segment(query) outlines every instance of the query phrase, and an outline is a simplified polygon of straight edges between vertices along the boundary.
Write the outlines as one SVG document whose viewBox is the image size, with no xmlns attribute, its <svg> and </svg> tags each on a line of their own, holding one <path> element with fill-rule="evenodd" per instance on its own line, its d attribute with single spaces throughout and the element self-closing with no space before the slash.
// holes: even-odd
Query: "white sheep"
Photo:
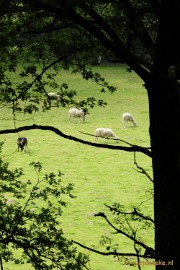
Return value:
<svg viewBox="0 0 180 270">
<path fill-rule="evenodd" d="M 86 112 L 82 109 L 72 108 L 71 108 L 68 113 L 69 115 L 69 121 L 71 121 L 71 118 L 75 117 L 73 118 L 79 118 L 79 122 L 80 120 L 81 119 L 82 119 L 84 123 L 85 119 Z"/>
<path fill-rule="evenodd" d="M 117 140 L 118 140 L 118 138 L 115 133 L 114 133 L 112 129 L 108 128 L 97 128 L 95 131 L 95 141 L 97 141 L 98 137 L 107 138 L 111 137 Z"/>
<path fill-rule="evenodd" d="M 136 126 L 136 122 L 132 115 L 133 114 L 131 114 L 127 112 L 125 114 L 124 112 L 122 116 L 124 127 L 127 127 L 125 126 L 129 123 L 127 122 L 131 122 L 135 125 L 133 126 Z"/>
<path fill-rule="evenodd" d="M 48 95 L 49 98 L 52 99 L 56 99 L 57 103 L 57 106 L 59 106 L 59 103 L 61 99 L 60 95 L 54 92 L 49 92 Z"/>
</svg>

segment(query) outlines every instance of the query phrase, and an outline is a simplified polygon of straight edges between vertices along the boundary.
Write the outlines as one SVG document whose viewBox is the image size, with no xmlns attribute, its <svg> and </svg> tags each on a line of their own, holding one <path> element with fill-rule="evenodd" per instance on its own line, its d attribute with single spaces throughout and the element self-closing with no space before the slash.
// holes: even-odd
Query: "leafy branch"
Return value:
<svg viewBox="0 0 180 270">
<path fill-rule="evenodd" d="M 110 211 L 114 211 L 117 215 L 123 215 L 125 218 L 126 223 L 130 230 L 129 230 L 125 227 L 121 229 L 113 224 L 107 217 L 104 213 L 100 212 L 94 215 L 95 217 L 99 217 L 103 218 L 106 222 L 115 232 L 115 234 L 120 234 L 124 236 L 133 242 L 134 246 L 135 253 L 131 252 L 122 252 L 118 251 L 118 245 L 111 245 L 111 239 L 107 238 L 108 237 L 103 237 L 103 239 L 101 242 L 103 246 L 106 246 L 106 252 L 93 248 L 90 247 L 78 242 L 79 241 L 72 240 L 72 242 L 85 249 L 103 256 L 110 256 L 117 257 L 118 259 L 126 257 L 126 264 L 133 265 L 133 264 L 129 258 L 133 258 L 134 256 L 137 260 L 137 262 L 136 266 L 137 264 L 140 270 L 141 268 L 141 264 L 140 259 L 146 259 L 156 260 L 160 259 L 160 257 L 155 251 L 153 248 L 147 245 L 142 241 L 138 240 L 137 237 L 138 228 L 135 229 L 131 226 L 129 217 L 128 219 L 127 217 L 126 219 L 127 215 L 131 216 L 132 220 L 139 220 L 141 224 L 144 222 L 147 224 L 147 221 L 154 225 L 154 221 L 151 218 L 147 217 L 142 214 L 136 209 L 134 207 L 134 211 L 130 212 L 126 212 L 117 210 L 115 207 L 110 207 L 106 205 L 110 210 Z M 123 227 L 125 222 L 122 219 L 120 223 Z M 141 248 L 142 250 L 143 248 L 144 252 L 143 255 L 141 250 Z"/>
<path fill-rule="evenodd" d="M 47 270 L 54 269 L 70 269 L 77 270 L 88 269 L 89 258 L 76 250 L 71 241 L 65 238 L 62 231 L 60 218 L 63 212 L 61 208 L 66 207 L 67 203 L 64 199 L 66 197 L 74 197 L 72 193 L 73 185 L 71 184 L 63 185 L 61 180 L 62 174 L 61 172 L 42 175 L 42 164 L 38 162 L 33 162 L 32 165 L 38 176 L 35 184 L 28 180 L 22 179 L 23 175 L 23 171 L 10 171 L 7 164 L 0 159 L 1 164 L 0 177 L 0 212 L 1 216 L 0 225 L 1 230 L 0 235 L 0 250 L 1 254 L 0 263 L 1 270 L 3 270 L 3 265 L 7 262 L 12 261 L 19 264 L 30 263 L 36 269 L 43 269 Z M 19 251 L 17 259 L 15 250 Z"/>
</svg>

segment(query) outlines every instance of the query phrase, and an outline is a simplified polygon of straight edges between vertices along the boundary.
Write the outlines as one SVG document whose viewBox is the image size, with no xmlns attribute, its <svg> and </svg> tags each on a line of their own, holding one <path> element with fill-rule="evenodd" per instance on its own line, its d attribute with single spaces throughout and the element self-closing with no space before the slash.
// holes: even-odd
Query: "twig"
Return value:
<svg viewBox="0 0 180 270">
<path fill-rule="evenodd" d="M 134 152 L 134 163 L 138 169 L 139 171 L 140 169 L 140 172 L 146 176 L 151 182 L 155 182 L 154 181 L 150 176 L 145 170 L 146 169 L 144 169 L 137 164 L 136 157 L 136 152 Z"/>
<path fill-rule="evenodd" d="M 129 253 L 113 252 L 105 252 L 99 251 L 95 249 L 89 247 L 78 242 L 74 240 L 72 240 L 73 243 L 79 245 L 79 246 L 95 253 L 105 256 L 126 256 L 137 257 L 137 254 L 133 253 Z M 139 257 L 146 258 L 152 259 L 148 256 L 144 255 L 139 255 Z"/>
</svg>

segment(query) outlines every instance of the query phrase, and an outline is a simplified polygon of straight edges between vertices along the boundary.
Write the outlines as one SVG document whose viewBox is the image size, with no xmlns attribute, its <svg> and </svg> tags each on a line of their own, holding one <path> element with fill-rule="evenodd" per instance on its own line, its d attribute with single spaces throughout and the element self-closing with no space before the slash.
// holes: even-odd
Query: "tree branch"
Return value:
<svg viewBox="0 0 180 270">
<path fill-rule="evenodd" d="M 17 101 L 21 96 L 25 93 L 34 85 L 36 81 L 39 81 L 45 72 L 52 67 L 56 65 L 64 60 L 68 58 L 75 53 L 85 49 L 85 47 L 80 47 L 82 48 L 75 48 L 74 50 L 70 51 L 66 54 L 55 60 L 48 65 L 44 67 L 40 74 L 38 74 L 32 82 L 28 84 L 28 87 L 21 92 L 16 98 L 14 98 L 13 102 Z M 86 48 L 87 50 L 87 47 Z"/>
<path fill-rule="evenodd" d="M 53 26 L 40 29 L 34 29 L 27 31 L 24 32 L 20 35 L 29 34 L 42 34 L 51 32 L 56 31 L 63 30 L 71 27 L 72 25 L 73 27 L 73 23 L 70 23 L 65 25 L 59 26 Z"/>
<path fill-rule="evenodd" d="M 77 12 L 75 8 L 73 8 L 71 4 L 63 0 L 59 3 L 55 2 L 57 1 L 42 0 L 31 1 L 31 4 L 37 8 L 42 8 L 48 12 L 51 12 L 57 15 L 61 16 L 65 16 L 74 22 L 81 27 L 99 41 L 104 47 L 112 52 L 117 56 L 118 56 L 126 61 L 127 65 L 129 65 L 145 82 L 150 80 L 150 76 L 149 71 L 143 67 L 137 58 L 127 49 L 122 40 L 116 34 L 113 28 L 112 28 L 106 23 L 104 21 L 96 12 L 91 10 L 90 16 L 96 21 L 96 25 L 91 21 L 87 19 Z M 24 3 L 28 3 L 30 1 L 23 0 Z M 88 12 L 85 8 L 81 11 Z"/>
<path fill-rule="evenodd" d="M 101 148 L 104 148 L 114 150 L 121 150 L 129 152 L 140 152 L 150 157 L 152 157 L 151 152 L 146 148 L 139 146 L 133 145 L 135 146 L 128 147 L 122 146 L 118 146 L 102 144 L 95 143 L 83 140 L 73 136 L 65 134 L 58 129 L 54 127 L 50 126 L 38 125 L 34 124 L 32 125 L 19 127 L 14 129 L 10 129 L 0 130 L 0 134 L 17 133 L 24 130 L 32 130 L 37 129 L 44 130 L 48 130 L 53 132 L 59 136 L 60 136 L 66 139 L 78 142 L 83 144 Z"/>
<path fill-rule="evenodd" d="M 134 163 L 139 171 L 143 174 L 153 183 L 154 183 L 154 181 L 151 177 L 145 170 L 145 169 L 139 166 L 136 160 L 136 154 L 134 151 Z"/>
<path fill-rule="evenodd" d="M 152 259 L 162 260 L 163 259 L 159 254 L 158 255 L 154 249 L 146 245 L 142 242 L 138 241 L 136 238 L 121 230 L 115 227 L 108 219 L 104 213 L 100 212 L 99 213 L 94 215 L 95 216 L 99 216 L 105 219 L 106 221 L 110 226 L 111 227 L 118 233 L 119 233 L 125 236 L 129 239 L 133 241 L 134 243 L 135 244 L 136 244 L 145 249 L 144 255 L 140 255 L 138 254 L 139 259 L 140 257 Z M 136 256 L 137 258 L 137 253 Z"/>
<path fill-rule="evenodd" d="M 110 211 L 113 211 L 120 214 L 127 215 L 134 215 L 140 217 L 141 219 L 149 221 L 153 223 L 154 225 L 154 220 L 151 218 L 147 216 L 145 216 L 140 212 L 138 211 L 136 207 L 134 207 L 134 210 L 130 212 L 124 212 L 117 209 L 115 207 L 109 206 L 106 204 L 104 205 L 108 208 L 109 208 Z"/>
<path fill-rule="evenodd" d="M 73 243 L 79 245 L 79 246 L 95 253 L 105 256 L 126 256 L 137 257 L 137 254 L 135 253 L 127 253 L 115 252 L 117 251 L 113 252 L 104 252 L 96 250 L 92 248 L 86 246 L 74 240 L 72 240 Z M 143 255 L 138 255 L 139 257 L 144 258 L 150 258 L 149 256 Z"/>
<path fill-rule="evenodd" d="M 119 233 L 125 236 L 129 239 L 131 240 L 135 243 L 141 246 L 142 247 L 146 250 L 147 249 L 151 247 L 149 247 L 142 242 L 139 241 L 134 237 L 125 232 L 120 229 L 115 227 L 109 220 L 104 213 L 98 212 L 100 213 L 93 215 L 95 216 L 99 216 L 105 219 L 106 221 L 110 226 L 111 227 L 118 233 Z"/>
</svg>

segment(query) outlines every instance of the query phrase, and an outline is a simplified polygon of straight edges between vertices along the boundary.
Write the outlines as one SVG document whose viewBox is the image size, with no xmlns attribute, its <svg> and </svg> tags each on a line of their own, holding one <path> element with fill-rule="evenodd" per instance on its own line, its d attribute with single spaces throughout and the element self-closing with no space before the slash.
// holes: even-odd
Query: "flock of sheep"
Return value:
<svg viewBox="0 0 180 270">
<path fill-rule="evenodd" d="M 118 140 L 119 139 L 111 128 L 96 128 L 94 136 L 95 136 L 96 143 L 99 137 L 106 138 L 112 138 L 116 140 Z M 81 119 L 84 123 L 86 115 L 86 111 L 82 109 L 75 108 L 71 108 L 68 112 L 69 118 L 69 122 L 70 122 L 72 118 L 79 118 L 79 122 Z M 135 127 L 136 126 L 136 122 L 131 113 L 125 112 L 124 114 L 123 112 L 122 118 L 124 126 L 125 127 L 127 126 L 128 122 L 132 123 Z M 27 138 L 25 137 L 19 137 L 17 140 L 18 150 L 18 152 L 20 148 L 22 152 L 26 151 L 27 145 Z M 60 99 L 60 95 L 50 92 L 52 93 L 48 93 L 49 98 L 51 99 L 55 99 L 57 102 L 57 106 L 59 106 Z"/>
<path fill-rule="evenodd" d="M 97 128 L 95 131 L 95 139 L 97 142 L 98 137 L 107 138 L 111 138 L 111 137 L 116 140 L 118 140 L 119 139 L 113 131 L 112 129 L 108 128 Z M 83 109 L 71 108 L 69 111 L 69 121 L 71 121 L 71 118 L 75 117 L 76 118 L 82 119 L 83 123 L 85 120 L 86 113 Z M 125 114 L 124 112 L 122 116 L 124 127 L 126 127 L 128 123 L 129 122 L 133 123 L 134 126 L 136 126 L 136 122 L 131 113 L 126 112 Z"/>
</svg>

